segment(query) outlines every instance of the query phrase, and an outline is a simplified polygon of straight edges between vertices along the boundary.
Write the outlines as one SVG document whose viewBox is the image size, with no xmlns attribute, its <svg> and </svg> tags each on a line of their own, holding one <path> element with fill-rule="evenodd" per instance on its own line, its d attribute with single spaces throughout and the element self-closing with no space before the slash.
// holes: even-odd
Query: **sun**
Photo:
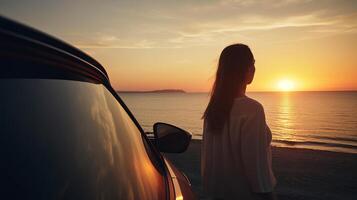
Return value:
<svg viewBox="0 0 357 200">
<path fill-rule="evenodd" d="M 295 87 L 295 86 L 294 82 L 290 80 L 284 79 L 285 80 L 280 80 L 277 85 L 279 90 L 284 91 L 293 91 Z"/>
</svg>

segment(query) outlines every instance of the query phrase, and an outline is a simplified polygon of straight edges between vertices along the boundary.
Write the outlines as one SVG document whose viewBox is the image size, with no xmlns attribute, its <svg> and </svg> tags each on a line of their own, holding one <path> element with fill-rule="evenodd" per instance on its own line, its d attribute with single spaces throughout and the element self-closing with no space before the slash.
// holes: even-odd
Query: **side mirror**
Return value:
<svg viewBox="0 0 357 200">
<path fill-rule="evenodd" d="M 185 151 L 188 147 L 189 144 L 192 137 L 192 135 L 188 132 L 175 126 L 168 124 L 159 122 L 154 124 L 153 129 L 155 141 L 156 145 L 160 152 L 173 153 L 181 153 Z"/>
</svg>

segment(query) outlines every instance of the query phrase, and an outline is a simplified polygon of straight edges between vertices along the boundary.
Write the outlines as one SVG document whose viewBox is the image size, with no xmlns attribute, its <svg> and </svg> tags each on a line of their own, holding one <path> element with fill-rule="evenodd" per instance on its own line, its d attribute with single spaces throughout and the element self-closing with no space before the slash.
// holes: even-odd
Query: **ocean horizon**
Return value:
<svg viewBox="0 0 357 200">
<path fill-rule="evenodd" d="M 274 146 L 332 151 L 350 153 L 357 153 L 357 91 L 302 91 L 288 92 L 262 91 L 260 92 L 247 92 L 248 96 L 258 101 L 264 106 L 267 122 L 272 131 L 273 138 L 272 145 Z M 155 122 L 165 122 L 175 125 L 188 131 L 193 135 L 193 139 L 202 139 L 202 125 L 203 121 L 201 118 L 209 100 L 209 92 L 163 93 L 140 93 L 131 92 L 129 93 L 118 93 L 120 95 L 145 131 L 152 132 L 152 127 Z"/>
</svg>

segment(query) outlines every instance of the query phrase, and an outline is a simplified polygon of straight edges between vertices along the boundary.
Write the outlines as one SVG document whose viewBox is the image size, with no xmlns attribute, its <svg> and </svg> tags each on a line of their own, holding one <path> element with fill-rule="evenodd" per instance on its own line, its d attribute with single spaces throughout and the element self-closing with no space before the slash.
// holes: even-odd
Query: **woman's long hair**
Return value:
<svg viewBox="0 0 357 200">
<path fill-rule="evenodd" d="M 246 75 L 250 66 L 253 64 L 254 60 L 253 54 L 248 46 L 243 44 L 234 44 L 224 48 L 220 56 L 217 70 L 216 74 L 216 78 L 212 88 L 210 100 L 202 118 L 205 119 L 208 125 L 208 129 L 213 130 L 218 130 L 213 132 L 219 132 L 223 127 L 225 123 L 229 117 L 230 111 L 234 100 L 240 88 L 244 87 Z"/>
</svg>

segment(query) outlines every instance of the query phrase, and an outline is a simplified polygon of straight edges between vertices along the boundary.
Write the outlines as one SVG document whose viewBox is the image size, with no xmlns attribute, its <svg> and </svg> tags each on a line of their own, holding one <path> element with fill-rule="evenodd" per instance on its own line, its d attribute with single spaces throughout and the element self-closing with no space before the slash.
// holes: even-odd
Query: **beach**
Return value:
<svg viewBox="0 0 357 200">
<path fill-rule="evenodd" d="M 276 187 L 276 192 L 279 199 L 290 199 L 294 200 L 301 199 L 357 199 L 357 92 L 292 92 L 288 93 L 272 92 L 248 92 L 248 96 L 258 101 L 263 105 L 266 116 L 267 122 L 272 132 L 273 158 L 273 167 L 278 183 Z M 145 131 L 152 132 L 153 123 L 160 122 L 169 123 L 188 131 L 192 134 L 193 139 L 187 151 L 181 154 L 165 154 L 171 161 L 190 178 L 194 191 L 200 199 L 204 199 L 200 179 L 200 142 L 202 138 L 202 115 L 208 103 L 209 95 L 204 93 L 122 93 L 121 95 Z"/>
<path fill-rule="evenodd" d="M 297 200 L 322 199 L 326 200 L 333 199 L 357 199 L 357 154 L 345 153 L 326 151 L 279 147 L 272 147 L 273 161 L 273 169 L 278 182 L 275 189 L 278 199 L 288 199 Z M 186 152 L 179 154 L 165 154 L 166 157 L 174 163 L 176 167 L 183 171 L 187 175 L 191 182 L 194 191 L 199 199 L 205 199 L 201 186 L 200 171 L 200 158 L 201 140 L 192 140 Z"/>
</svg>

